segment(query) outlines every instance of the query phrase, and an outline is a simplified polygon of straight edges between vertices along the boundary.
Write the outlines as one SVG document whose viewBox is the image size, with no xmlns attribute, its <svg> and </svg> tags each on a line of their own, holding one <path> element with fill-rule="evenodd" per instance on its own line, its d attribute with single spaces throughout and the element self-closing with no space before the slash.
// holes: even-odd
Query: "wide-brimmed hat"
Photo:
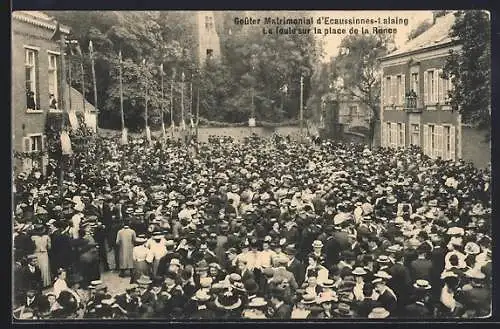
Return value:
<svg viewBox="0 0 500 329">
<path fill-rule="evenodd" d="M 312 247 L 315 248 L 322 248 L 323 246 L 323 245 L 322 241 L 318 240 L 314 240 L 313 244 L 312 242 Z"/>
<path fill-rule="evenodd" d="M 199 289 L 192 298 L 194 300 L 202 302 L 205 302 L 211 299 L 211 295 L 207 293 L 208 292 L 204 289 Z"/>
<path fill-rule="evenodd" d="M 352 315 L 353 313 L 351 309 L 349 304 L 342 302 L 340 302 L 334 310 L 334 312 L 340 315 L 346 316 L 347 315 Z"/>
<path fill-rule="evenodd" d="M 373 319 L 380 319 L 387 318 L 390 314 L 390 312 L 384 308 L 382 307 L 374 307 L 370 313 L 369 312 L 368 318 Z"/>
<path fill-rule="evenodd" d="M 394 204 L 398 202 L 398 201 L 395 197 L 394 195 L 391 195 L 387 197 L 386 202 L 389 204 Z"/>
<path fill-rule="evenodd" d="M 326 279 L 328 280 L 325 280 L 319 283 L 320 286 L 324 288 L 333 288 L 334 286 L 334 281 L 330 279 Z"/>
<path fill-rule="evenodd" d="M 148 285 L 152 283 L 152 281 L 149 276 L 144 275 L 140 275 L 142 276 L 137 280 L 137 284 L 143 286 Z"/>
<path fill-rule="evenodd" d="M 379 255 L 377 259 L 375 260 L 379 263 L 381 263 L 386 264 L 391 262 L 390 258 L 388 256 L 384 255 Z"/>
<path fill-rule="evenodd" d="M 219 308 L 227 310 L 233 310 L 241 306 L 242 302 L 238 295 L 232 293 L 231 291 L 227 291 L 220 295 L 215 299 L 215 305 Z"/>
<path fill-rule="evenodd" d="M 464 229 L 460 227 L 450 227 L 447 231 L 446 233 L 449 235 L 454 235 L 463 236 L 465 233 Z"/>
<path fill-rule="evenodd" d="M 479 269 L 477 268 L 473 268 L 471 269 L 470 269 L 464 273 L 466 277 L 473 279 L 480 280 L 481 280 L 485 279 L 486 275 Z"/>
<path fill-rule="evenodd" d="M 264 298 L 260 297 L 256 297 L 252 299 L 251 299 L 249 303 L 248 304 L 249 307 L 262 307 L 267 305 L 268 304 L 266 300 Z"/>
<path fill-rule="evenodd" d="M 475 255 L 476 255 L 480 253 L 480 249 L 479 245 L 474 242 L 468 242 L 465 246 L 464 250 L 466 254 Z"/>
<path fill-rule="evenodd" d="M 312 304 L 316 303 L 316 296 L 314 294 L 310 294 L 306 293 L 308 294 L 303 295 L 301 300 L 300 303 L 305 304 Z"/>
<path fill-rule="evenodd" d="M 380 278 L 386 280 L 388 280 L 392 278 L 392 276 L 386 272 L 384 271 L 379 271 L 373 275 L 377 278 Z"/>
<path fill-rule="evenodd" d="M 352 272 L 352 274 L 358 276 L 362 276 L 367 274 L 367 271 L 361 267 L 356 267 Z"/>
<path fill-rule="evenodd" d="M 421 290 L 428 290 L 432 288 L 432 287 L 427 280 L 419 279 L 413 284 L 414 288 Z"/>
</svg>

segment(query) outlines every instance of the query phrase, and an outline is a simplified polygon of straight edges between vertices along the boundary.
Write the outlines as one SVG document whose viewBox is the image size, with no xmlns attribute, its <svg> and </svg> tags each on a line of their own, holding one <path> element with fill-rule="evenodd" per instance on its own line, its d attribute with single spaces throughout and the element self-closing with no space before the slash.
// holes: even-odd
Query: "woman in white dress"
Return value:
<svg viewBox="0 0 500 329">
<path fill-rule="evenodd" d="M 42 286 L 45 288 L 51 285 L 52 281 L 48 252 L 51 248 L 51 241 L 46 229 L 44 225 L 40 225 L 35 228 L 31 238 L 35 245 L 35 250 L 34 254 L 36 255 L 39 267 L 41 272 L 42 282 Z"/>
</svg>

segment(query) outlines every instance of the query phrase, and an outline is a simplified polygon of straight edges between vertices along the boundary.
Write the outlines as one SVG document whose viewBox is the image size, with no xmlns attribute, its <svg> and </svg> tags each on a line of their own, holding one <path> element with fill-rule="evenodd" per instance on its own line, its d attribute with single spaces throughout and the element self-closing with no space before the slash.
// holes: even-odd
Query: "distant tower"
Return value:
<svg viewBox="0 0 500 329">
<path fill-rule="evenodd" d="M 207 59 L 220 59 L 221 53 L 220 39 L 216 29 L 214 20 L 215 18 L 213 11 L 197 11 L 196 14 L 197 43 L 197 51 L 196 51 L 198 62 L 201 66 L 205 63 Z"/>
</svg>

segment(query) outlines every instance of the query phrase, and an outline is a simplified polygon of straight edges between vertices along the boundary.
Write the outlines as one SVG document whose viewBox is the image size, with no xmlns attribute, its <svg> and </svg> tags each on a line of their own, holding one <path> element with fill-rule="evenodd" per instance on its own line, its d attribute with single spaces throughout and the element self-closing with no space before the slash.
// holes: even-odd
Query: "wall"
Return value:
<svg viewBox="0 0 500 329">
<path fill-rule="evenodd" d="M 462 157 L 464 160 L 473 162 L 476 167 L 481 168 L 486 168 L 491 161 L 491 143 L 485 140 L 486 132 L 485 130 L 481 130 L 465 126 L 462 126 Z"/>
<path fill-rule="evenodd" d="M 223 136 L 228 136 L 232 137 L 236 140 L 241 141 L 246 137 L 250 136 L 254 133 L 262 137 L 271 137 L 274 132 L 284 136 L 290 135 L 291 139 L 299 141 L 300 137 L 300 128 L 295 126 L 285 126 L 281 127 L 272 128 L 254 127 L 229 127 L 225 128 L 211 127 L 200 127 L 198 131 L 199 140 L 202 142 L 207 142 L 210 135 Z M 113 135 L 118 136 L 121 132 L 116 131 L 100 129 L 98 133 L 109 136 Z M 174 131 L 174 138 L 180 138 L 181 135 L 179 131 Z M 153 131 L 152 136 L 161 136 L 161 131 Z M 140 134 L 133 133 L 129 133 L 130 136 L 135 137 L 140 136 Z M 167 129 L 167 136 L 171 137 L 171 131 Z M 304 134 L 306 134 L 306 130 L 304 127 Z"/>
</svg>

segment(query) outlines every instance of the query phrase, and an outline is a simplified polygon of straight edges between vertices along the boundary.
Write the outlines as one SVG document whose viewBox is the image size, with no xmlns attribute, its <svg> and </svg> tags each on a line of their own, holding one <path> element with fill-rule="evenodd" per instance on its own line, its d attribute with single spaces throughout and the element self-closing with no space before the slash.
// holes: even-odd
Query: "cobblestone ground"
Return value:
<svg viewBox="0 0 500 329">
<path fill-rule="evenodd" d="M 130 280 L 130 277 L 123 277 L 125 278 L 119 277 L 118 271 L 110 271 L 101 273 L 101 279 L 108 289 L 108 293 L 113 296 L 124 293 L 126 288 L 129 284 Z M 48 292 L 52 290 L 52 288 L 44 289 L 44 293 Z"/>
</svg>

